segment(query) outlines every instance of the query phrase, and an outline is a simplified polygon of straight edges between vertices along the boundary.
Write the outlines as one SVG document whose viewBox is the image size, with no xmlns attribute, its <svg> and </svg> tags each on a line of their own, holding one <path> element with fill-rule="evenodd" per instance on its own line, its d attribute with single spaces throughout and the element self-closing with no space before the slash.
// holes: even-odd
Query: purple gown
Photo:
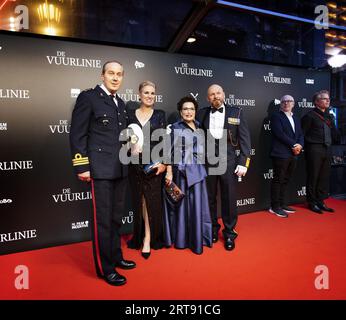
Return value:
<svg viewBox="0 0 346 320">
<path fill-rule="evenodd" d="M 171 151 L 172 159 L 175 152 L 181 157 L 177 163 L 172 160 L 173 174 L 173 180 L 177 185 L 186 195 L 179 204 L 173 204 L 165 194 L 164 199 L 164 218 L 165 240 L 167 247 L 173 244 L 177 248 L 189 248 L 195 253 L 200 255 L 203 251 L 203 246 L 212 247 L 212 226 L 209 208 L 206 181 L 207 174 L 204 165 L 197 160 L 203 158 L 203 148 L 204 140 L 203 136 L 199 136 L 200 140 L 198 140 L 199 131 L 194 131 L 183 121 L 175 122 L 171 127 L 172 131 L 171 136 L 172 146 Z M 196 121 L 196 127 L 198 127 L 198 122 Z M 180 138 L 184 136 L 183 140 Z"/>
</svg>

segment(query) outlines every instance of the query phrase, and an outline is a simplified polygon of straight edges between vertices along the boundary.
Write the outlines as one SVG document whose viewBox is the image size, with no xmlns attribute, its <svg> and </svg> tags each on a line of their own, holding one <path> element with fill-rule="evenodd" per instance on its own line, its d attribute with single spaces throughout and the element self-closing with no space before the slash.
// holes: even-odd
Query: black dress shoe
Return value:
<svg viewBox="0 0 346 320">
<path fill-rule="evenodd" d="M 141 252 L 142 257 L 146 259 L 148 259 L 150 256 L 151 252 L 150 251 L 148 252 Z"/>
<path fill-rule="evenodd" d="M 230 251 L 234 249 L 235 248 L 235 244 L 234 240 L 233 240 L 229 238 L 225 239 L 225 245 L 224 245 L 226 250 Z"/>
<path fill-rule="evenodd" d="M 218 241 L 218 232 L 212 232 L 212 242 L 215 243 Z"/>
<path fill-rule="evenodd" d="M 324 211 L 331 212 L 335 212 L 335 210 L 326 206 L 323 202 L 322 204 L 318 204 L 319 209 Z"/>
<path fill-rule="evenodd" d="M 126 260 L 122 260 L 118 262 L 117 262 L 115 266 L 116 267 L 122 269 L 132 269 L 136 267 L 136 263 L 132 261 Z"/>
<path fill-rule="evenodd" d="M 114 273 L 109 274 L 106 276 L 104 276 L 104 280 L 109 284 L 115 286 L 120 286 L 125 284 L 126 282 L 126 278 L 118 273 L 116 272 L 112 272 Z"/>
<path fill-rule="evenodd" d="M 315 204 L 309 204 L 309 209 L 314 212 L 320 214 L 322 214 L 323 213 L 321 209 Z"/>
</svg>

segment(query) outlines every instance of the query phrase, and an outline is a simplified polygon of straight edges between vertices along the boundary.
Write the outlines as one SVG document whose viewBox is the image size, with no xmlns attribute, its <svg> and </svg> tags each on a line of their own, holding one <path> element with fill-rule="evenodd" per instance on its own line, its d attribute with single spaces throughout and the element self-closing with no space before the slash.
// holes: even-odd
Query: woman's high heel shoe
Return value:
<svg viewBox="0 0 346 320">
<path fill-rule="evenodd" d="M 148 259 L 150 256 L 151 252 L 150 251 L 148 252 L 141 252 L 142 257 L 146 259 Z"/>
</svg>

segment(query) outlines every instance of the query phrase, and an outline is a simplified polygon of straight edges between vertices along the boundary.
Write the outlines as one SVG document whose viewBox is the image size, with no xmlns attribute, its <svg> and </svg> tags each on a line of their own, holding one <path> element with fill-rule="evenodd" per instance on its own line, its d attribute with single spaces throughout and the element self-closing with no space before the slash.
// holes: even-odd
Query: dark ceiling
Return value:
<svg viewBox="0 0 346 320">
<path fill-rule="evenodd" d="M 29 13 L 29 29 L 16 30 L 20 32 L 42 34 L 110 43 L 117 45 L 216 57 L 247 60 L 317 68 L 322 68 L 327 65 L 326 60 L 330 49 L 346 50 L 346 1 L 266 0 L 261 1 L 249 0 L 227 1 L 205 0 L 132 0 L 128 1 L 112 0 L 95 1 L 91 0 L 43 0 L 39 1 L 31 0 L 22 1 L 8 0 L 0 0 L 0 29 L 11 30 L 10 17 L 16 17 L 14 11 L 17 5 L 26 5 Z M 329 23 L 338 25 L 327 29 L 317 29 L 313 22 L 320 15 L 314 11 L 318 5 L 328 5 L 329 13 Z M 194 35 L 196 41 L 192 43 L 185 42 L 190 35 Z M 50 13 L 39 15 L 39 9 L 44 13 L 44 4 Z M 60 12 L 60 18 L 56 18 L 55 14 Z"/>
</svg>

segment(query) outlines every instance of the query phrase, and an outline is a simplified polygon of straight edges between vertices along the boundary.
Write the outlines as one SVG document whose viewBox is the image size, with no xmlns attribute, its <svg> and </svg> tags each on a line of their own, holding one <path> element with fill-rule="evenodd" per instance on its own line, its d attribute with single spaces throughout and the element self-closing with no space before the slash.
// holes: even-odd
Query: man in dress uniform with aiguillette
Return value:
<svg viewBox="0 0 346 320">
<path fill-rule="evenodd" d="M 200 110 L 197 117 L 207 137 L 207 161 L 208 175 L 207 180 L 208 194 L 210 210 L 213 226 L 212 238 L 214 243 L 218 241 L 218 232 L 220 228 L 217 217 L 217 195 L 218 183 L 220 183 L 221 201 L 221 210 L 222 220 L 224 225 L 223 234 L 225 242 L 224 245 L 226 250 L 233 250 L 235 247 L 235 239 L 238 235 L 235 229 L 238 217 L 236 203 L 236 185 L 246 173 L 249 166 L 251 145 L 249 130 L 241 108 L 225 105 L 225 94 L 223 89 L 220 85 L 214 84 L 208 88 L 207 97 L 210 106 Z M 215 170 L 215 162 L 211 160 L 213 153 L 218 161 L 219 169 Z M 240 149 L 240 153 L 239 157 L 236 156 L 236 149 Z"/>
<path fill-rule="evenodd" d="M 93 251 L 97 275 L 111 285 L 118 286 L 126 283 L 126 278 L 117 272 L 115 268 L 126 269 L 135 268 L 136 264 L 131 261 L 123 260 L 119 231 L 124 208 L 127 175 L 128 171 L 127 166 L 122 164 L 119 159 L 119 152 L 123 144 L 119 139 L 122 134 L 121 131 L 127 127 L 127 117 L 124 103 L 116 93 L 122 83 L 124 72 L 122 64 L 116 61 L 109 61 L 103 65 L 101 78 L 103 83 L 93 89 L 85 90 L 78 97 L 72 115 L 70 134 L 70 141 L 73 165 L 79 179 L 87 182 L 91 181 L 93 202 L 92 235 Z"/>
</svg>

